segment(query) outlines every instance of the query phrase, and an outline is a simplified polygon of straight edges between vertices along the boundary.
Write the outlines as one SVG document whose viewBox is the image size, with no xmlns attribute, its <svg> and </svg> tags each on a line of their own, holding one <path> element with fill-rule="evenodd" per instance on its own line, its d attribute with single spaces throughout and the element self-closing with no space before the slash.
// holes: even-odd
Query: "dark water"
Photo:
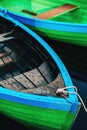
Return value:
<svg viewBox="0 0 87 130">
<path fill-rule="evenodd" d="M 81 108 L 75 122 L 73 127 L 72 130 L 87 130 L 87 113 L 84 109 L 82 105 Z M 87 108 L 87 82 L 82 82 L 84 81 L 78 80 L 73 78 L 72 80 L 75 86 L 77 87 L 79 95 L 80 95 L 84 102 Z"/>
<path fill-rule="evenodd" d="M 4 130 L 4 129 L 9 129 L 9 130 L 16 129 L 18 130 L 18 129 L 22 129 L 22 130 L 37 130 L 35 127 L 26 127 L 25 126 L 17 122 L 16 121 L 9 118 L 4 115 L 0 114 L 0 128 L 1 130 Z M 38 130 L 39 130 L 39 129 Z"/>
</svg>

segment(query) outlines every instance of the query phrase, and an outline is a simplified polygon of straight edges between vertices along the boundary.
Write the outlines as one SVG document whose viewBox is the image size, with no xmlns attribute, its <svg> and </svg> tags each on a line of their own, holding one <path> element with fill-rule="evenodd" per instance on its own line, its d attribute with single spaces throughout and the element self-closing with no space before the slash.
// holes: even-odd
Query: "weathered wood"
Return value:
<svg viewBox="0 0 87 130">
<path fill-rule="evenodd" d="M 62 77 L 61 79 L 61 75 L 58 74 L 58 75 L 55 79 L 54 81 L 54 75 L 52 73 L 52 68 L 50 67 L 49 66 L 47 62 L 44 62 L 44 63 L 39 66 L 39 67 L 32 70 L 16 76 L 14 76 L 5 80 L 1 81 L 0 82 L 1 85 L 7 88 L 15 90 L 24 92 L 29 93 L 36 94 L 45 95 L 49 95 L 56 96 L 56 90 L 59 88 L 64 87 L 64 83 Z M 11 61 L 10 57 L 3 57 L 3 59 L 5 63 L 10 63 L 7 61 Z M 3 62 L 0 58 L 1 62 L 0 64 L 3 65 L 5 64 Z"/>
<path fill-rule="evenodd" d="M 8 56 L 2 58 L 5 64 L 7 64 L 13 62 L 11 58 Z"/>
<path fill-rule="evenodd" d="M 4 81 L 0 81 L 0 85 L 1 85 L 5 88 L 11 89 L 14 90 L 15 88 L 11 85 L 13 84 L 11 84 L 6 80 L 2 80 Z"/>
<path fill-rule="evenodd" d="M 60 74 L 58 74 L 58 75 L 54 81 L 49 84 L 48 84 L 44 86 L 40 86 L 36 88 L 28 89 L 20 90 L 23 92 L 34 94 L 45 95 L 47 95 L 56 96 L 56 92 L 58 88 L 62 88 L 65 87 L 63 80 Z"/>
<path fill-rule="evenodd" d="M 78 6 L 77 6 L 69 4 L 65 4 L 65 5 L 58 7 L 48 11 L 49 12 L 45 12 L 36 16 L 33 17 L 43 19 L 48 19 L 53 17 L 57 15 L 57 16 L 65 13 L 76 9 L 80 7 Z"/>
<path fill-rule="evenodd" d="M 14 90 L 21 91 L 19 90 L 25 89 L 25 86 L 21 85 L 18 81 L 14 79 L 14 76 L 13 78 L 9 78 L 5 80 L 0 81 L 0 85 L 1 85 L 6 88 L 8 88 Z M 26 87 L 26 89 L 27 89 L 27 88 Z"/>
<path fill-rule="evenodd" d="M 0 68 L 3 67 L 5 67 L 7 63 L 8 64 L 12 63 L 12 59 L 8 56 L 4 56 L 6 57 L 0 58 Z"/>
<path fill-rule="evenodd" d="M 65 86 L 65 85 L 62 78 L 60 74 L 59 73 L 55 80 L 50 83 L 46 85 L 46 81 L 45 84 L 42 84 L 40 83 L 44 81 L 42 76 L 40 74 L 37 69 L 34 69 L 34 70 L 27 72 L 26 73 L 15 76 L 12 78 L 10 78 L 6 80 L 0 81 L 0 85 L 2 85 L 4 87 L 14 90 L 22 92 L 30 93 L 32 94 L 47 95 L 56 96 L 56 92 L 58 88 L 66 87 Z M 26 77 L 30 78 L 32 82 L 33 82 L 38 85 L 36 86 L 38 87 L 33 86 L 33 85 Z"/>
<path fill-rule="evenodd" d="M 47 83 L 40 73 L 37 69 L 34 69 L 32 70 L 28 72 L 27 72 L 23 74 L 27 76 L 26 77 L 32 81 L 36 86 L 42 86 L 47 84 Z"/>
<path fill-rule="evenodd" d="M 35 86 L 22 74 L 18 75 L 13 78 L 16 79 L 20 84 L 26 88 L 33 88 Z"/>
<path fill-rule="evenodd" d="M 45 62 L 39 66 L 38 69 L 41 73 L 43 77 L 44 77 L 47 82 L 48 83 L 52 82 L 54 80 L 54 76 L 52 72 L 52 68 L 49 66 L 47 62 Z"/>
<path fill-rule="evenodd" d="M 58 88 L 62 88 L 65 87 L 65 84 L 62 77 L 60 73 L 59 73 L 57 77 L 56 76 L 55 80 L 53 80 L 50 84 L 46 85 L 50 88 L 54 89 L 55 92 Z"/>
<path fill-rule="evenodd" d="M 12 89 L 20 90 L 25 88 L 18 82 L 13 78 L 10 78 L 6 80 L 12 85 Z"/>
<path fill-rule="evenodd" d="M 3 53 L 0 53 L 0 58 L 4 57 L 8 55 L 9 54 L 5 52 L 1 52 Z"/>
</svg>

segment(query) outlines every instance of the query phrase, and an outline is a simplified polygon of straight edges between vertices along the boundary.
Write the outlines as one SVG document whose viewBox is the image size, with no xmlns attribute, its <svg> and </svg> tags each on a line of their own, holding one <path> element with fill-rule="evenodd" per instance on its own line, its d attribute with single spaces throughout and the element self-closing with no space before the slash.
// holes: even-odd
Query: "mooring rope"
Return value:
<svg viewBox="0 0 87 130">
<path fill-rule="evenodd" d="M 69 94 L 76 94 L 79 98 L 83 107 L 86 112 L 87 112 L 87 108 L 82 98 L 78 93 L 78 91 L 76 87 L 74 86 L 68 86 L 70 87 L 59 88 L 57 89 L 56 94 L 66 94 L 64 95 Z M 75 92 L 69 92 L 65 90 L 67 89 L 71 89 L 69 88 L 74 88 L 75 90 Z"/>
</svg>

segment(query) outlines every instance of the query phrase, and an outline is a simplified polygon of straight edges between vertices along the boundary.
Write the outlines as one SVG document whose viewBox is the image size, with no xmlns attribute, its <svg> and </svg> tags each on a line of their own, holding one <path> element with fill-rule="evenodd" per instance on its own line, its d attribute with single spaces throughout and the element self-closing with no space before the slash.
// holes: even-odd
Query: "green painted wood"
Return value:
<svg viewBox="0 0 87 130">
<path fill-rule="evenodd" d="M 41 1 L 39 0 L 22 0 L 18 1 L 12 0 L 0 0 L 0 7 L 3 7 L 8 9 L 19 14 L 23 14 L 21 15 L 26 16 L 33 17 L 33 15 L 22 12 L 22 10 L 27 10 L 37 13 L 35 14 L 40 14 L 48 11 L 53 9 L 57 7 L 59 7 L 63 5 L 68 3 L 69 4 L 74 5 L 78 7 L 79 6 L 80 8 L 71 12 L 67 12 L 67 13 L 57 17 L 57 16 L 51 20 L 58 21 L 68 22 L 79 23 L 87 23 L 87 1 L 83 0 L 77 1 L 79 0 L 67 0 L 69 1 L 65 0 L 50 0 L 52 1 L 48 0 Z"/>
<path fill-rule="evenodd" d="M 28 106 L 29 105 L 19 104 L 14 102 L 8 101 L 1 99 L 0 100 L 0 112 L 1 112 L 6 115 L 24 124 L 24 125 L 28 125 L 29 127 L 29 125 L 36 126 L 42 129 L 45 128 L 47 130 L 68 130 L 72 124 L 74 120 L 75 116 L 75 114 L 70 112 L 62 111 L 54 110 L 50 109 L 46 109 L 38 107 Z M 66 121 L 67 119 L 67 123 Z"/>
<path fill-rule="evenodd" d="M 34 15 L 38 15 L 48 11 L 53 10 L 53 9 L 61 6 L 65 4 L 69 4 L 74 5 L 77 7 L 79 7 L 78 9 L 68 12 L 65 13 L 61 15 L 57 15 L 54 17 L 48 19 L 55 22 L 57 21 L 60 22 L 65 22 L 83 24 L 87 24 L 87 1 L 83 0 L 65 0 L 46 0 L 42 1 L 38 0 L 22 0 L 18 1 L 14 0 L 0 0 L 0 7 L 3 7 L 8 9 L 20 15 L 29 17 L 34 17 Z M 38 31 L 40 35 L 44 35 L 44 36 L 55 40 L 62 41 L 78 45 L 87 46 L 87 33 L 79 33 L 65 32 L 47 29 L 42 28 L 34 27 L 34 31 L 35 29 L 38 34 Z"/>
<path fill-rule="evenodd" d="M 38 33 L 36 34 L 42 35 L 47 38 L 49 38 L 53 40 L 53 39 L 58 40 L 63 42 L 67 42 L 71 44 L 74 44 L 84 46 L 84 47 L 87 46 L 87 41 L 86 43 L 87 39 L 87 33 L 79 33 L 67 32 L 52 30 L 47 29 L 43 28 L 45 29 L 41 28 L 37 28 L 37 31 L 36 28 L 28 25 L 27 26 L 32 29 L 36 32 Z M 73 39 L 72 37 L 73 35 Z"/>
</svg>

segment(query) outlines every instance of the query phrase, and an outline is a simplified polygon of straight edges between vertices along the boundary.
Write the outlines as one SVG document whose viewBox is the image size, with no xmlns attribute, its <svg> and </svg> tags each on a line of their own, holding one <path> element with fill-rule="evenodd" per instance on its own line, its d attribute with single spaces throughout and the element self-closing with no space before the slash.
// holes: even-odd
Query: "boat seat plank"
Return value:
<svg viewBox="0 0 87 130">
<path fill-rule="evenodd" d="M 26 88 L 33 88 L 34 86 L 25 76 L 24 74 L 19 74 L 21 75 L 14 76 L 14 80 L 15 78 L 20 84 Z"/>
<path fill-rule="evenodd" d="M 14 90 L 19 90 L 24 89 L 24 87 L 18 83 L 15 79 L 11 78 L 8 78 L 10 79 L 0 81 L 0 85 L 1 85 L 6 88 L 8 88 Z"/>
<path fill-rule="evenodd" d="M 17 89 L 15 90 L 24 89 L 32 88 L 36 87 L 43 86 L 47 85 L 47 81 L 45 80 L 43 76 L 40 72 L 43 67 L 46 67 L 42 70 L 42 74 L 43 72 L 45 69 L 45 68 L 48 69 L 47 64 L 48 63 L 44 63 L 40 65 L 39 68 L 40 71 L 39 72 L 37 68 L 36 68 L 30 71 L 26 72 L 22 74 L 17 75 L 12 77 L 13 76 L 9 76 L 9 75 L 9 73 L 4 74 L 6 75 L 2 74 L 3 76 L 3 82 L 2 83 L 5 87 L 10 88 L 11 88 L 11 84 L 13 88 L 11 89 Z M 7 74 L 8 76 L 9 77 L 11 78 L 8 78 L 7 78 L 5 83 L 4 78 L 6 78 Z M 3 64 L 4 65 L 3 61 L 0 59 L 1 60 L 1 64 Z M 51 74 L 50 72 L 49 76 Z M 47 75 L 48 77 L 48 74 Z"/>
<path fill-rule="evenodd" d="M 56 91 L 57 89 L 65 86 L 62 78 L 60 74 L 58 74 L 58 76 L 54 79 L 56 80 L 53 80 L 52 71 L 50 67 L 49 67 L 47 62 L 44 62 L 44 63 L 39 66 L 39 67 L 32 70 L 16 76 L 9 78 L 5 80 L 0 81 L 0 85 L 1 85 L 6 88 L 23 92 L 35 94 L 45 95 L 49 95 L 56 96 Z M 33 82 L 37 87 L 36 87 L 31 83 Z M 47 79 L 48 83 L 49 81 L 48 85 L 46 81 Z M 46 80 L 45 80 L 44 77 L 45 75 L 46 79 Z"/>
<path fill-rule="evenodd" d="M 40 73 L 36 67 L 35 69 L 34 69 L 30 71 L 28 71 L 22 74 L 15 76 L 14 75 L 14 79 L 15 79 L 19 82 L 24 86 L 27 88 L 31 88 L 35 87 L 42 86 L 46 85 L 47 83 L 43 77 Z"/>
<path fill-rule="evenodd" d="M 48 11 L 49 12 L 45 12 L 36 16 L 33 17 L 43 19 L 48 19 L 53 17 L 57 15 L 57 16 L 65 13 L 76 9 L 80 7 L 73 5 L 69 4 L 65 4 L 65 5 L 58 7 Z"/>
<path fill-rule="evenodd" d="M 1 52 L 3 53 L 0 53 L 0 58 L 4 57 L 8 55 L 9 54 L 5 52 Z"/>
<path fill-rule="evenodd" d="M 13 62 L 11 58 L 8 56 L 6 56 L 2 58 L 5 64 L 9 64 L 9 63 Z"/>
<path fill-rule="evenodd" d="M 18 81 L 13 78 L 9 78 L 9 79 L 6 80 L 11 84 L 12 84 L 12 88 L 17 89 L 15 90 L 20 90 L 25 88 L 18 82 L 16 82 Z"/>
<path fill-rule="evenodd" d="M 43 64 L 38 67 L 38 69 L 41 73 L 43 76 L 44 78 L 45 76 L 46 81 L 49 83 L 53 81 L 54 80 L 54 76 L 52 72 L 52 68 L 50 67 L 49 66 L 47 62 L 44 62 Z"/>
<path fill-rule="evenodd" d="M 11 84 L 6 80 L 2 80 L 4 81 L 0 81 L 0 85 L 1 85 L 5 88 L 13 89 L 14 90 L 15 89 L 12 84 Z"/>
<path fill-rule="evenodd" d="M 27 85 L 25 87 L 23 82 L 21 83 L 21 81 L 20 82 L 14 79 L 14 77 L 13 78 L 8 78 L 7 80 L 2 80 L 2 81 L 0 81 L 0 85 L 2 85 L 3 87 L 8 88 L 13 90 L 17 90 L 18 91 L 20 90 L 21 91 L 22 89 L 25 89 L 26 90 L 27 89 Z M 29 85 L 31 84 L 29 83 Z M 24 81 L 24 80 L 23 81 Z"/>
<path fill-rule="evenodd" d="M 8 56 L 6 56 L 1 58 L 0 59 L 0 67 L 5 66 L 5 64 L 7 64 L 12 63 L 12 59 Z"/>
<path fill-rule="evenodd" d="M 36 69 L 34 69 L 23 74 L 27 76 L 26 77 L 32 81 L 36 86 L 42 86 L 47 84 L 47 83 L 38 70 L 39 69 L 34 68 Z"/>
<path fill-rule="evenodd" d="M 27 89 L 23 90 L 20 91 L 33 94 L 45 95 L 56 96 L 56 92 L 58 88 L 62 88 L 65 87 L 64 81 L 63 80 L 60 74 L 58 74 L 58 75 L 53 82 L 50 83 L 44 86 L 40 86 L 36 88 Z M 66 94 L 66 96 L 67 96 L 67 95 Z"/>
</svg>

